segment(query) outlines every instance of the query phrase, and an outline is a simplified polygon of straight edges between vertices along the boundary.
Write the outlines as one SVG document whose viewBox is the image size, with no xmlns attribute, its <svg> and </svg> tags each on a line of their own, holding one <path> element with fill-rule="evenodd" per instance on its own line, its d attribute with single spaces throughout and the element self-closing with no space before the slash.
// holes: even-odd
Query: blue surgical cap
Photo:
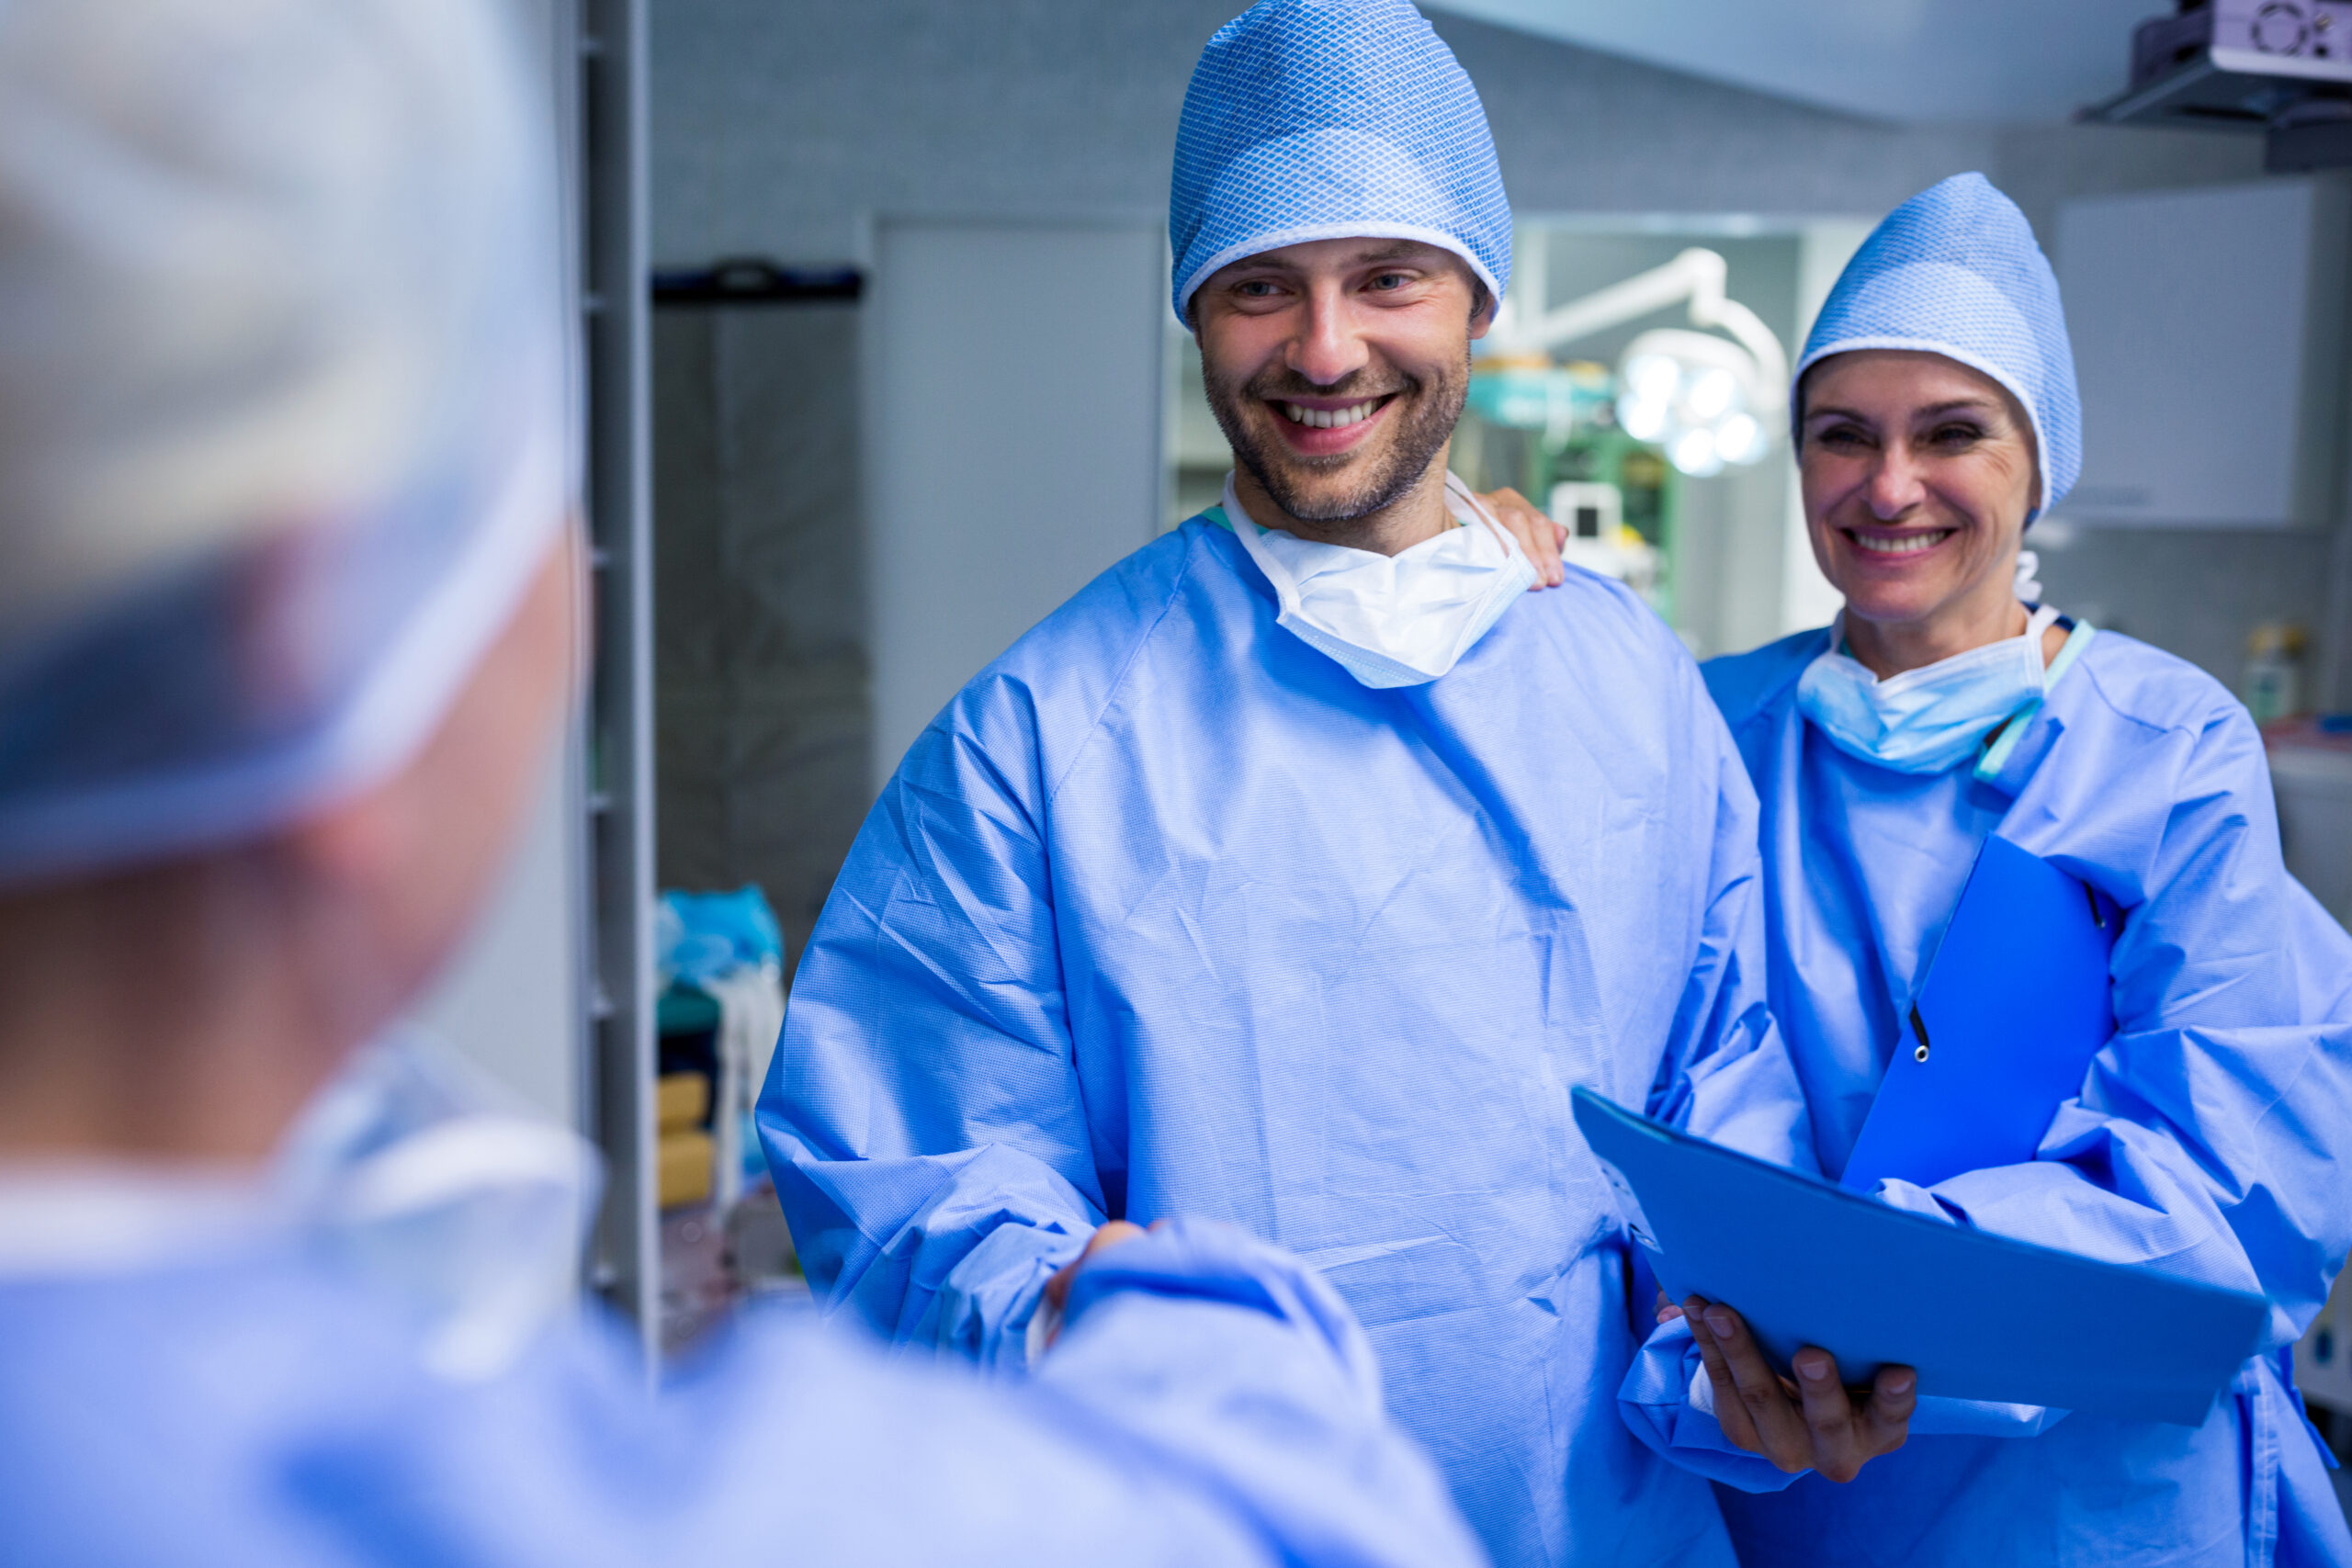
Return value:
<svg viewBox="0 0 2352 1568">
<path fill-rule="evenodd" d="M 1237 260 L 1294 243 L 1334 238 L 1402 238 L 1437 245 L 1460 255 L 1499 300 L 1510 273 L 1511 219 L 1481 101 L 1447 47 L 1407 0 L 1262 0 L 1211 38 L 1193 75 L 1177 135 L 1170 213 L 1176 312 L 1183 318 L 1193 293 L 1210 275 Z"/>
<path fill-rule="evenodd" d="M 1861 349 L 1905 349 L 1935 352 L 1991 377 L 2018 400 L 2034 430 L 2041 479 L 2041 504 L 2027 520 L 2058 504 L 2080 477 L 2081 412 L 2072 353 L 2055 277 L 2022 211 L 1979 173 L 1951 176 L 1900 205 L 1875 229 L 1847 265 L 1813 326 L 1794 374 L 1799 382 L 1811 366 L 1832 355 Z"/>
<path fill-rule="evenodd" d="M 264 836 L 392 776 L 430 738 L 561 538 L 572 472 L 555 151 L 525 39 L 501 8 L 469 0 L 9 0 L 0 6 L 0 886 L 95 874 Z"/>
</svg>

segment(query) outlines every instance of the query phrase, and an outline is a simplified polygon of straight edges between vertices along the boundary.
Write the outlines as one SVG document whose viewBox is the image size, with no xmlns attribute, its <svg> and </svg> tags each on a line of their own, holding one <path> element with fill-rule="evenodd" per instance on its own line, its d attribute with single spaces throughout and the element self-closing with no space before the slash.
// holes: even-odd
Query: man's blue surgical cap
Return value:
<svg viewBox="0 0 2352 1568">
<path fill-rule="evenodd" d="M 1512 224 L 1485 114 L 1476 90 L 1443 42 L 1407 0 L 1262 0 L 1210 39 L 1191 81 L 1177 137 L 1170 215 L 1175 307 L 1180 318 L 1206 277 L 1237 260 L 1286 245 L 1333 238 L 1403 238 L 1438 245 L 1461 256 L 1499 300 L 1509 279 Z"/>
<path fill-rule="evenodd" d="M 2055 278 L 2022 211 L 1979 173 L 1952 175 L 1899 206 L 1880 224 L 1849 263 L 1816 320 L 1794 374 L 1800 383 L 1809 367 L 1832 355 L 1860 349 L 1910 349 L 1938 353 L 1993 378 L 2020 402 L 2037 436 L 2042 503 L 2027 521 L 2056 505 L 2074 486 L 2081 469 L 2081 412 L 2072 353 Z"/>
</svg>

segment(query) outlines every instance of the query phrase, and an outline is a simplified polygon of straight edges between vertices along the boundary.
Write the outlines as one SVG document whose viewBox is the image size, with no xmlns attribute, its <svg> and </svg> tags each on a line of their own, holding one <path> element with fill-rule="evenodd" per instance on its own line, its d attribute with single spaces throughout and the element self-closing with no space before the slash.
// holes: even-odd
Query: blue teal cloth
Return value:
<svg viewBox="0 0 2352 1568">
<path fill-rule="evenodd" d="M 1855 349 L 1896 348 L 1937 352 L 1990 376 L 2018 400 L 2033 427 L 2042 483 L 2040 505 L 2028 520 L 2058 505 L 2080 474 L 2082 417 L 2072 354 L 2056 279 L 2021 210 L 1979 173 L 1953 175 L 1903 203 L 1881 222 L 1848 264 L 1815 320 L 1793 375 L 1800 385 L 1808 367 L 1828 355 Z M 1792 397 L 1792 417 L 1802 419 L 1802 398 Z"/>
<path fill-rule="evenodd" d="M 1384 1421 L 1363 1335 L 1308 1270 L 1220 1227 L 1182 1226 L 1118 1249 L 1116 1277 L 1080 1276 L 1061 1342 L 1035 1380 L 990 1387 L 953 1369 L 897 1365 L 803 1314 L 743 1322 L 648 1400 L 642 1364 L 602 1316 L 548 1337 L 510 1372 L 486 1383 L 444 1382 L 417 1371 L 411 1325 L 385 1301 L 289 1245 L 125 1272 L 0 1276 L 0 1540 L 11 1562 L 120 1568 L 492 1568 L 776 1562 L 854 1564 L 1220 1563 L 1473 1568 L 1479 1555 L 1429 1464 Z"/>
<path fill-rule="evenodd" d="M 665 974 L 696 986 L 741 967 L 784 962 L 784 942 L 779 925 L 763 889 L 748 883 L 735 891 L 697 893 L 673 889 L 662 893 L 656 922 L 657 968 Z"/>
<path fill-rule="evenodd" d="M 1794 708 L 1796 676 L 1828 643 L 1821 630 L 1705 668 L 1762 801 L 1772 1005 L 1806 1092 L 1821 1168 L 1841 1170 L 1899 1033 L 1904 1010 L 1984 836 L 1996 832 L 2094 886 L 2125 910 L 2111 962 L 2117 1034 L 2095 1057 L 2079 1100 L 2063 1106 L 2031 1163 L 1970 1172 L 1927 1189 L 1885 1183 L 1888 1201 L 1961 1224 L 2109 1260 L 2148 1265 L 2272 1298 L 2267 1353 L 2250 1361 L 2201 1429 L 2120 1423 L 2030 1408 L 1924 1410 L 1909 1443 L 1842 1488 L 1811 1475 L 1778 1493 L 1747 1496 L 1733 1486 L 1781 1484 L 1757 1460 L 1715 1455 L 1724 1514 L 1748 1567 L 2059 1562 L 2187 1565 L 2346 1564 L 2352 1551 L 2318 1446 L 2280 1372 L 2280 1356 L 2317 1313 L 2352 1238 L 2352 940 L 2284 870 L 2263 745 L 2243 708 L 2202 671 L 2132 638 L 2104 631 L 2053 688 L 2000 769 L 1982 782 L 1965 766 L 1928 777 L 1881 770 L 1830 745 Z M 1645 1428 L 1686 1456 L 1706 1453 L 1705 1423 L 1687 1410 Z"/>
<path fill-rule="evenodd" d="M 1460 254 L 1498 301 L 1509 283 L 1512 220 L 1482 104 L 1451 51 L 1407 0 L 1262 0 L 1212 36 L 1192 77 L 1178 130 L 1170 209 L 1174 307 L 1181 319 L 1202 281 L 1236 260 L 1290 244 L 1331 238 L 1408 237 Z"/>
<path fill-rule="evenodd" d="M 1626 1244 L 1605 1177 L 1573 1128 L 1568 1091 L 1579 1084 L 1776 1160 L 1800 1156 L 1802 1103 L 1763 1006 L 1753 795 L 1694 666 L 1665 624 L 1623 587 L 1573 569 L 1562 588 L 1521 597 L 1446 675 L 1422 685 L 1373 689 L 1277 624 L 1275 594 L 1229 531 L 1198 517 L 1107 571 L 972 681 L 914 743 L 865 824 L 803 957 L 757 1118 L 809 1280 L 834 1309 L 897 1339 L 1000 1364 L 1016 1361 L 1040 1282 L 1103 1218 L 1194 1213 L 1229 1220 L 1305 1256 L 1356 1310 L 1379 1353 L 1391 1412 L 1434 1456 L 1499 1563 L 1728 1562 L 1729 1550 L 1706 1487 L 1635 1443 L 1617 1417 L 1613 1396 L 1650 1314 L 1628 1296 Z"/>
</svg>

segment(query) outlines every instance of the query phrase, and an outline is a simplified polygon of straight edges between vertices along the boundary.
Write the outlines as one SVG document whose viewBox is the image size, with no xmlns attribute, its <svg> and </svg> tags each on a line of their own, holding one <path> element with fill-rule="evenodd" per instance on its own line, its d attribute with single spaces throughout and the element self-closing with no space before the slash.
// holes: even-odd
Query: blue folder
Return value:
<svg viewBox="0 0 2352 1568">
<path fill-rule="evenodd" d="M 1669 1127 L 1577 1088 L 1573 1114 L 1615 1190 L 1622 1216 L 1673 1300 L 1694 1294 L 1735 1307 L 1783 1370 L 1795 1350 L 1809 1345 L 1830 1351 L 1848 1383 L 1864 1382 L 1883 1364 L 1915 1367 L 1921 1394 L 2055 1407 L 2109 1417 L 2198 1425 L 2257 1344 L 2268 1313 L 2266 1300 L 2138 1268 L 2100 1262 L 1913 1214 Z"/>
<path fill-rule="evenodd" d="M 2030 1161 L 2060 1103 L 2079 1094 L 2092 1056 L 2113 1034 L 2109 961 L 2121 912 L 2086 883 L 1996 835 L 1987 837 L 1921 984 L 1871 1111 L 1841 1176 L 1842 1186 L 1865 1193 L 1888 1176 L 1928 1186 L 1967 1171 Z"/>
</svg>

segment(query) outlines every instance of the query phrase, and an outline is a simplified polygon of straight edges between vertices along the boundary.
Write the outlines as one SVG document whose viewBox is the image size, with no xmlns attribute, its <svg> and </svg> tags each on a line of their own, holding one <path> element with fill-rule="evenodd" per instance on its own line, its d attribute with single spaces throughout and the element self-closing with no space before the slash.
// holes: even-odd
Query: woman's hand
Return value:
<svg viewBox="0 0 2352 1568">
<path fill-rule="evenodd" d="M 1850 1482 L 1869 1461 L 1904 1446 L 1916 1401 L 1916 1374 L 1907 1367 L 1882 1367 L 1866 1400 L 1858 1406 L 1839 1380 L 1833 1357 L 1809 1347 L 1793 1357 L 1794 1382 L 1774 1372 L 1736 1312 L 1693 1295 L 1682 1306 L 1713 1387 L 1716 1419 L 1727 1438 L 1739 1448 L 1763 1456 L 1786 1473 L 1811 1469 L 1838 1483 Z M 1658 1317 L 1664 1322 L 1675 1309 L 1663 1306 Z"/>
<path fill-rule="evenodd" d="M 1481 494 L 1478 498 L 1511 534 L 1537 570 L 1537 588 L 1555 586 L 1566 581 L 1560 553 L 1568 531 L 1509 487 Z"/>
</svg>

